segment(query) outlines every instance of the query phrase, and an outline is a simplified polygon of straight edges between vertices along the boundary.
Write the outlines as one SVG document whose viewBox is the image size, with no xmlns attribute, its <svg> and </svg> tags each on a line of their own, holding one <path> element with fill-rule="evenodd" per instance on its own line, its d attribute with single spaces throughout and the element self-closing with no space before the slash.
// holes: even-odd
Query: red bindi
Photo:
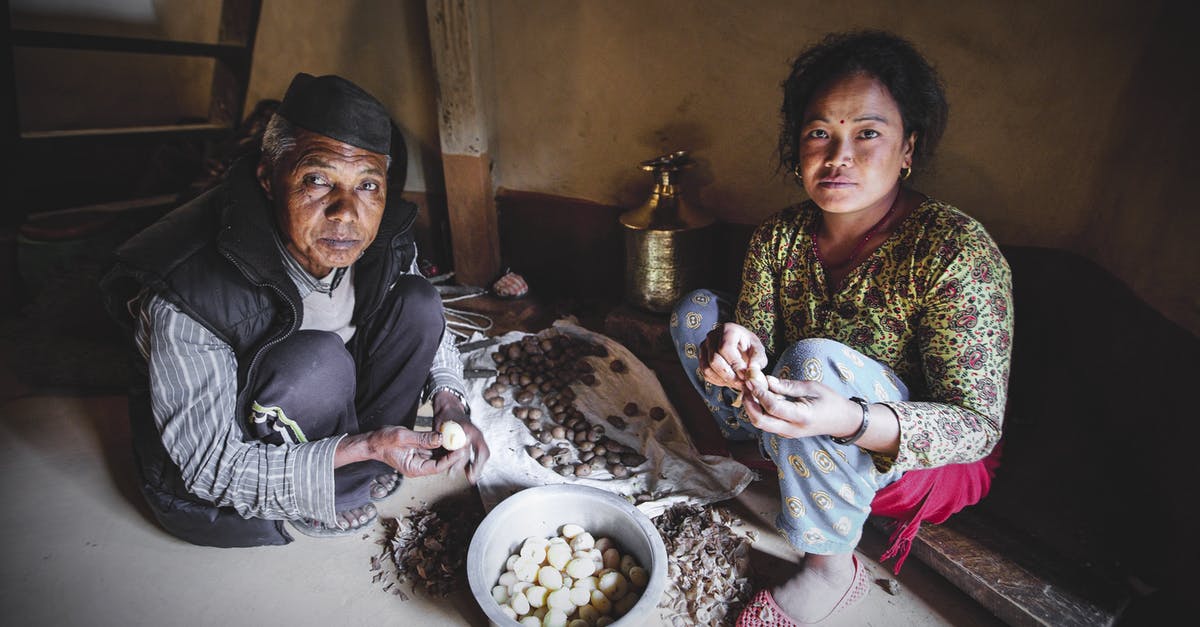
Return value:
<svg viewBox="0 0 1200 627">
<path fill-rule="evenodd" d="M 839 121 L 841 122 L 839 123 L 844 124 L 845 120 L 844 122 L 844 119 Z"/>
</svg>

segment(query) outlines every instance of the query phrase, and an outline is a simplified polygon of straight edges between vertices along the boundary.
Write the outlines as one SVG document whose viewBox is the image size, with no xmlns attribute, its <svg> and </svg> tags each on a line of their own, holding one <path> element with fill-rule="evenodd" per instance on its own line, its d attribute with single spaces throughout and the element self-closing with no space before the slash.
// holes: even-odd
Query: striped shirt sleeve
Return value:
<svg viewBox="0 0 1200 627">
<path fill-rule="evenodd" d="M 197 322 L 155 294 L 143 297 L 136 332 L 137 347 L 148 364 L 153 415 L 167 452 L 180 469 L 185 486 L 192 493 L 219 506 L 232 507 L 244 517 L 271 519 L 314 518 L 331 524 L 335 520 L 333 467 L 334 453 L 341 436 L 297 445 L 272 446 L 261 442 L 244 442 L 236 413 L 236 359 L 232 349 Z"/>
<path fill-rule="evenodd" d="M 423 398 L 428 398 L 438 389 L 449 389 L 456 393 L 466 407 L 465 392 L 466 387 L 463 375 L 463 366 L 460 354 L 455 343 L 453 334 L 448 331 L 444 321 L 440 345 L 435 354 L 428 379 L 424 390 Z M 414 254 L 412 263 L 409 269 L 409 274 L 423 276 L 420 272 L 417 261 L 418 255 Z"/>
</svg>

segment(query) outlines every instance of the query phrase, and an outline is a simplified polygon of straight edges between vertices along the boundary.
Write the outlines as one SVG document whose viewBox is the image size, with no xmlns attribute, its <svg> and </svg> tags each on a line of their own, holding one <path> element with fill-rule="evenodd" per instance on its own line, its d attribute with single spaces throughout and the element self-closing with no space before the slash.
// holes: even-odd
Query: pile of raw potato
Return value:
<svg viewBox="0 0 1200 627">
<path fill-rule="evenodd" d="M 509 393 L 516 404 L 511 411 L 528 429 L 538 443 L 526 446 L 526 452 L 535 462 L 564 476 L 598 479 L 623 479 L 648 460 L 640 452 L 605 435 L 606 427 L 591 420 L 575 405 L 576 395 L 571 385 L 577 381 L 587 386 L 598 385 L 595 369 L 585 358 L 596 357 L 607 360 L 610 356 L 605 347 L 582 338 L 559 333 L 530 335 L 502 345 L 491 355 L 497 366 L 497 378 L 483 392 L 484 399 L 495 408 L 506 406 L 505 393 Z M 626 402 L 621 412 L 626 416 L 610 415 L 605 418 L 610 427 L 624 430 L 628 420 L 636 417 L 644 411 L 634 402 Z M 628 366 L 619 359 L 611 359 L 606 366 L 617 374 L 628 372 Z M 646 414 L 655 421 L 663 420 L 667 415 L 664 409 L 656 406 L 649 409 Z M 546 411 L 536 405 L 539 398 Z"/>
<path fill-rule="evenodd" d="M 636 604 L 650 577 L 632 555 L 623 555 L 609 537 L 596 538 L 577 523 L 561 526 L 559 535 L 551 538 L 528 537 L 517 552 L 507 559 L 505 569 L 492 589 L 492 596 L 507 617 L 531 627 L 604 627 L 625 614 Z"/>
</svg>

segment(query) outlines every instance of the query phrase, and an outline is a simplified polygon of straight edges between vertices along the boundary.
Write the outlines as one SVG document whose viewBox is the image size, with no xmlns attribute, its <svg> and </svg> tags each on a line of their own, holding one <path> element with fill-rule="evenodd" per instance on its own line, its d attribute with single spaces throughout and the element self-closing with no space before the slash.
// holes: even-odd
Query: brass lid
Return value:
<svg viewBox="0 0 1200 627">
<path fill-rule="evenodd" d="M 682 170 L 692 167 L 695 163 L 686 151 L 681 150 L 662 155 L 640 163 L 640 169 L 653 173 L 655 185 L 647 201 L 638 208 L 627 211 L 620 216 L 620 222 L 626 227 L 637 230 L 658 230 L 675 231 L 699 228 L 714 223 L 713 218 L 696 209 L 683 199 L 678 181 L 679 174 Z"/>
</svg>

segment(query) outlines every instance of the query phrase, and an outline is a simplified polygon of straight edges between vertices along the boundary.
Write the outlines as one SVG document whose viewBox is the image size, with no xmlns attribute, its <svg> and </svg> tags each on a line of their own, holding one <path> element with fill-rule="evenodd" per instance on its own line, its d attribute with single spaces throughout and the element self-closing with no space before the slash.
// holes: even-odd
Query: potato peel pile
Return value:
<svg viewBox="0 0 1200 627">
<path fill-rule="evenodd" d="M 382 518 L 385 535 L 378 543 L 383 547 L 379 555 L 371 558 L 372 570 L 377 572 L 376 581 L 382 581 L 384 564 L 390 563 L 395 566 L 395 582 L 403 585 L 408 584 L 414 594 L 420 588 L 428 597 L 443 597 L 465 586 L 467 553 L 473 533 L 483 519 L 483 513 L 477 501 L 452 499 L 429 506 L 412 507 L 404 518 Z M 393 590 L 394 583 L 388 583 L 385 588 L 398 595 L 402 594 L 398 586 Z"/>
<path fill-rule="evenodd" d="M 668 585 L 660 605 L 673 611 L 669 618 L 675 626 L 713 626 L 732 625 L 750 598 L 754 586 L 748 575 L 750 547 L 757 534 L 750 530 L 744 535 L 737 534 L 731 527 L 742 523 L 735 517 L 711 506 L 699 507 L 679 502 L 655 519 L 655 525 L 663 539 L 668 557 Z"/>
</svg>

